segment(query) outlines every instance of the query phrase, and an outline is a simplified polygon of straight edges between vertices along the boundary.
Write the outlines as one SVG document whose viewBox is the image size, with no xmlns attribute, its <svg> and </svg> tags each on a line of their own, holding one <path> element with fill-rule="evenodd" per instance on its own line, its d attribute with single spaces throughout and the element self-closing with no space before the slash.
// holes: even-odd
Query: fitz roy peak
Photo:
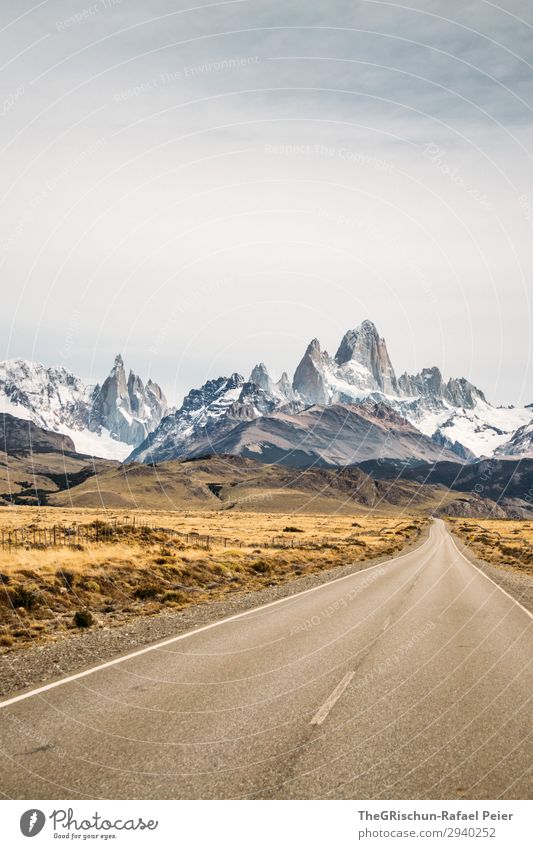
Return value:
<svg viewBox="0 0 533 849">
<path fill-rule="evenodd" d="M 293 388 L 306 401 L 319 404 L 356 401 L 372 392 L 394 395 L 398 395 L 398 383 L 388 353 L 385 340 L 380 337 L 374 324 L 367 320 L 354 330 L 349 330 L 344 336 L 333 359 L 326 352 L 322 352 L 318 339 L 314 339 L 308 347 L 294 375 Z"/>
<path fill-rule="evenodd" d="M 370 321 L 366 320 L 357 328 L 346 333 L 341 342 L 335 357 L 335 361 L 340 368 L 349 369 L 355 364 L 360 365 L 368 371 L 374 381 L 375 387 L 386 394 L 397 394 L 398 386 L 395 374 L 388 353 L 385 340 L 380 337 L 374 324 Z"/>
<path fill-rule="evenodd" d="M 493 407 L 480 390 L 464 378 L 444 380 L 438 367 L 424 368 L 419 374 L 396 377 L 385 342 L 371 321 L 367 320 L 344 334 L 334 358 L 324 351 L 316 338 L 309 343 L 291 381 L 285 372 L 276 383 L 263 362 L 255 366 L 247 382 L 240 374 L 209 381 L 200 389 L 190 392 L 181 408 L 165 418 L 131 454 L 129 460 L 151 462 L 210 453 L 231 453 L 289 465 L 324 464 L 345 464 L 372 456 L 470 460 L 479 456 L 490 456 L 532 418 L 531 410 Z M 337 413 L 325 416 L 325 408 L 336 407 Z M 373 440 L 363 438 L 371 429 Z M 381 415 L 378 410 L 387 408 L 388 413 Z"/>
<path fill-rule="evenodd" d="M 87 384 L 65 368 L 47 368 L 40 364 L 18 359 L 0 362 L 0 411 L 31 422 L 47 430 L 67 435 L 73 440 L 77 452 L 105 458 L 122 460 L 131 452 L 131 448 L 143 441 L 151 430 L 157 426 L 168 411 L 168 406 L 161 388 L 150 380 L 146 384 L 131 371 L 127 379 L 121 355 L 116 358 L 110 373 L 101 386 Z"/>
</svg>

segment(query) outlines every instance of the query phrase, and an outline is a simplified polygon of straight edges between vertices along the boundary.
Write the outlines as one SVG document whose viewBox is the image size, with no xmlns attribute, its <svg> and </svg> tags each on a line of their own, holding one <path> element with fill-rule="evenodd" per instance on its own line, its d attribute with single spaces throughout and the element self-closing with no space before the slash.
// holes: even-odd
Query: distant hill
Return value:
<svg viewBox="0 0 533 849">
<path fill-rule="evenodd" d="M 7 413 L 0 413 L 0 449 L 9 454 L 20 456 L 36 452 L 40 453 L 57 452 L 75 453 L 74 441 L 68 436 L 43 429 L 30 421 L 21 419 Z"/>
<path fill-rule="evenodd" d="M 0 505 L 15 504 L 46 504 L 50 495 L 78 485 L 88 478 L 100 473 L 116 465 L 111 461 L 99 460 L 74 452 L 74 442 L 67 436 L 46 430 L 29 421 L 23 420 L 9 414 L 0 414 Z"/>
<path fill-rule="evenodd" d="M 447 461 L 432 463 L 417 461 L 402 462 L 397 460 L 367 461 L 359 463 L 357 467 L 377 480 L 404 481 L 416 482 L 422 485 L 432 485 L 443 486 L 450 490 L 473 494 L 493 500 L 506 509 L 525 510 L 533 513 L 533 459 L 526 458 L 513 460 L 492 458 L 465 465 Z"/>
<path fill-rule="evenodd" d="M 395 514 L 399 512 L 432 514 L 449 509 L 453 516 L 455 508 L 449 507 L 457 498 L 457 493 L 448 491 L 442 486 L 424 485 L 407 481 L 376 481 L 356 467 L 340 469 L 310 469 L 300 470 L 284 466 L 263 464 L 251 459 L 232 456 L 208 456 L 182 461 L 169 461 L 158 464 L 125 464 L 98 474 L 98 478 L 88 478 L 69 492 L 60 492 L 50 497 L 49 504 L 58 506 L 93 507 L 102 506 L 118 509 L 186 509 L 231 510 L 249 512 L 349 513 L 370 511 L 375 514 Z M 468 505 L 472 498 L 467 495 L 463 504 L 465 515 L 506 515 L 503 511 L 498 512 L 493 502 L 478 498 L 475 502 L 475 513 L 468 512 Z"/>
</svg>

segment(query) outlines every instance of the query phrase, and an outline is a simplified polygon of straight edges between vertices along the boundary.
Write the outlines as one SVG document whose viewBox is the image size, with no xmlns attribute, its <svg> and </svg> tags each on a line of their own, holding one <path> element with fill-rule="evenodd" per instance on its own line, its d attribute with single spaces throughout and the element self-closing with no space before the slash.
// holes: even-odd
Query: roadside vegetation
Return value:
<svg viewBox="0 0 533 849">
<path fill-rule="evenodd" d="M 17 528 L 19 543 L 0 550 L 0 650 L 7 651 L 30 644 L 59 639 L 74 630 L 114 627 L 137 615 L 154 615 L 165 609 L 178 609 L 233 593 L 259 589 L 322 570 L 394 554 L 418 538 L 428 520 L 418 517 L 388 519 L 363 516 L 297 516 L 275 514 L 195 512 L 159 512 L 142 513 L 48 508 L 4 508 L 0 510 L 0 531 L 6 536 Z M 41 531 L 49 529 L 44 538 L 50 540 L 50 527 L 78 528 L 82 530 L 60 545 L 42 545 L 31 541 L 43 539 Z M 96 522 L 100 528 L 99 541 L 85 540 L 83 529 L 94 528 Z M 202 534 L 201 545 L 191 534 Z"/>
<path fill-rule="evenodd" d="M 476 557 L 487 562 L 503 568 L 516 571 L 533 577 L 533 522 L 521 520 L 482 520 L 448 519 L 451 530 L 472 550 Z"/>
</svg>

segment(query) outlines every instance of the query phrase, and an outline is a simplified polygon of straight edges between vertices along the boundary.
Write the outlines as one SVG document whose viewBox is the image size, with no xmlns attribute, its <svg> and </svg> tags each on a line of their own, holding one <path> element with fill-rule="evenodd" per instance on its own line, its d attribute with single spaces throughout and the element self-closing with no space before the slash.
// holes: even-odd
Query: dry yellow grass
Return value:
<svg viewBox="0 0 533 849">
<path fill-rule="evenodd" d="M 0 644 L 7 648 L 37 640 L 54 639 L 74 627 L 73 616 L 76 610 L 90 610 L 96 626 L 116 625 L 139 613 L 153 614 L 167 606 L 180 607 L 219 597 L 230 592 L 247 591 L 282 582 L 294 577 L 383 555 L 391 555 L 418 537 L 427 520 L 407 517 L 386 521 L 382 518 L 306 516 L 255 514 L 156 512 L 135 515 L 118 511 L 74 510 L 51 508 L 7 508 L 0 511 L 0 530 L 58 525 L 90 524 L 98 519 L 108 523 L 115 536 L 113 541 L 47 548 L 19 547 L 0 551 L 0 571 L 4 582 L 0 604 Z M 160 528 L 214 535 L 235 541 L 225 546 L 216 542 L 207 549 L 188 544 L 183 538 L 170 535 Z M 280 549 L 264 546 L 275 536 L 291 540 L 293 547 Z M 115 519 L 119 523 L 117 531 L 113 531 Z M 302 529 L 285 532 L 286 527 Z"/>
<path fill-rule="evenodd" d="M 465 544 L 469 546 L 477 557 L 490 563 L 519 571 L 533 576 L 533 522 L 520 520 L 491 520 L 449 519 L 451 530 L 459 536 Z"/>
<path fill-rule="evenodd" d="M 150 527 L 167 528 L 183 533 L 198 533 L 226 538 L 231 541 L 254 545 L 271 542 L 274 537 L 282 536 L 293 538 L 298 542 L 322 542 L 324 538 L 345 539 L 355 534 L 373 537 L 393 532 L 396 527 L 404 527 L 414 520 L 410 517 L 371 517 L 366 514 L 339 515 L 274 513 L 203 511 L 136 511 L 110 510 L 104 511 L 93 508 L 76 509 L 43 507 L 0 508 L 0 532 L 22 528 L 49 528 L 54 525 L 65 527 L 88 524 L 97 520 L 112 524 L 116 521 L 121 524 L 146 524 Z M 296 533 L 285 532 L 285 528 L 298 527 Z"/>
</svg>

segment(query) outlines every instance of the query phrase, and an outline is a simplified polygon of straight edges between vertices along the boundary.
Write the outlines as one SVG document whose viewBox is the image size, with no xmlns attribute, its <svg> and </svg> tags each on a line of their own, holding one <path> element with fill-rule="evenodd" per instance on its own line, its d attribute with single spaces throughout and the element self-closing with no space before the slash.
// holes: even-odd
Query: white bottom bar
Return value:
<svg viewBox="0 0 533 849">
<path fill-rule="evenodd" d="M 307 849 L 321 849 L 325 846 L 379 849 L 396 846 L 425 848 L 434 846 L 473 847 L 492 847 L 496 849 L 530 849 L 533 822 L 532 803 L 525 801 L 315 801 L 85 801 L 1 801 L 0 806 L 2 845 L 8 847 L 38 847 L 84 845 L 135 847 L 192 847 L 200 849 L 222 846 L 234 849 L 270 849 L 274 846 L 303 846 Z M 29 822 L 40 833 L 25 836 L 21 828 L 21 816 L 23 828 L 27 831 Z M 138 824 L 140 818 L 146 826 L 130 830 L 122 826 Z M 35 835 L 35 844 L 28 842 Z"/>
</svg>

